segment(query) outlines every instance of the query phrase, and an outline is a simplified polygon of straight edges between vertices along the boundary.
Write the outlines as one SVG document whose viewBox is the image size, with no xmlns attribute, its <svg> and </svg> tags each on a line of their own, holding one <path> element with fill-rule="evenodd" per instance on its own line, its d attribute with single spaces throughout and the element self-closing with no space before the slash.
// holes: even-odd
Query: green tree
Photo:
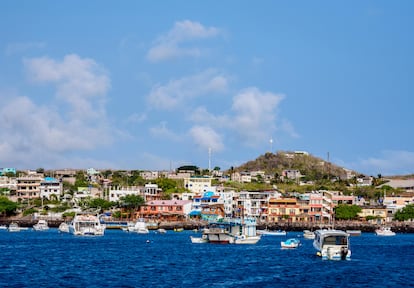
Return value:
<svg viewBox="0 0 414 288">
<path fill-rule="evenodd" d="M 361 207 L 355 205 L 339 204 L 335 209 L 335 219 L 342 220 L 348 220 L 355 219 L 358 217 L 358 213 L 361 212 Z"/>
<path fill-rule="evenodd" d="M 172 189 L 177 188 L 177 183 L 175 180 L 166 178 L 159 178 L 155 180 L 155 182 L 158 186 L 158 187 L 162 189 L 162 191 L 166 191 Z"/>
<path fill-rule="evenodd" d="M 396 212 L 394 216 L 394 219 L 398 221 L 403 221 L 410 220 L 414 219 L 414 204 L 409 204 L 404 207 Z"/>
<path fill-rule="evenodd" d="M 77 171 L 76 176 L 75 184 L 74 185 L 76 189 L 79 187 L 88 187 L 89 185 L 89 183 L 86 178 L 84 171 Z"/>
<path fill-rule="evenodd" d="M 124 208 L 130 209 L 137 210 L 139 207 L 144 205 L 145 203 L 145 201 L 143 197 L 139 195 L 135 195 L 131 194 L 132 195 L 127 195 L 120 198 L 120 202 L 121 206 L 126 207 Z"/>
<path fill-rule="evenodd" d="M 89 200 L 88 206 L 91 208 L 99 208 L 102 210 L 107 210 L 113 206 L 115 206 L 115 204 L 113 202 L 105 200 L 106 199 L 98 198 L 93 198 Z"/>
<path fill-rule="evenodd" d="M 0 196 L 0 214 L 7 216 L 9 216 L 15 213 L 17 208 L 19 207 L 18 203 L 16 203 L 10 200 L 6 197 L 2 196 Z"/>
</svg>

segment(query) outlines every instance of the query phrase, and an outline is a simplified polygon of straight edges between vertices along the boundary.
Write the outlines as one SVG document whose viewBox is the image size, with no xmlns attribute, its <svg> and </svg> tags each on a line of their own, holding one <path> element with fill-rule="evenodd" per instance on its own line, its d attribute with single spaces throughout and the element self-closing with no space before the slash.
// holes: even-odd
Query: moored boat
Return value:
<svg viewBox="0 0 414 288">
<path fill-rule="evenodd" d="M 15 222 L 13 222 L 9 224 L 8 231 L 11 232 L 20 232 L 22 230 L 20 226 Z"/>
<path fill-rule="evenodd" d="M 361 236 L 362 231 L 360 230 L 346 230 L 346 234 L 347 233 L 351 236 Z"/>
<path fill-rule="evenodd" d="M 159 234 L 163 234 L 167 233 L 166 229 L 162 228 L 158 228 L 160 229 L 157 229 L 157 231 Z"/>
<path fill-rule="evenodd" d="M 284 241 L 281 241 L 281 247 L 284 248 L 296 248 L 300 245 L 300 241 L 298 239 L 294 238 L 291 238 Z"/>
<path fill-rule="evenodd" d="M 349 243 L 349 234 L 344 231 L 340 230 L 328 230 L 325 229 L 321 230 L 315 230 L 315 238 L 313 242 L 313 246 L 317 251 L 317 255 L 321 257 L 324 260 L 350 260 L 351 254 Z"/>
<path fill-rule="evenodd" d="M 127 230 L 129 232 L 134 232 L 140 234 L 148 234 L 149 232 L 149 231 L 146 224 L 143 219 L 139 219 L 134 223 L 131 224 L 133 225 L 128 225 Z"/>
<path fill-rule="evenodd" d="M 211 223 L 208 228 L 203 230 L 203 234 L 207 236 L 209 243 L 232 244 L 255 244 L 261 239 L 261 235 L 257 235 L 256 230 L 256 220 L 253 218 L 227 218 L 220 221 Z"/>
<path fill-rule="evenodd" d="M 97 215 L 96 214 L 86 213 L 80 213 L 76 215 L 72 221 L 71 225 L 69 225 L 69 229 L 72 234 L 82 236 L 88 236 L 86 235 L 95 236 L 103 236 L 105 231 L 105 226 L 101 224 Z"/>
<path fill-rule="evenodd" d="M 34 226 L 33 224 L 33 229 L 36 231 L 45 231 L 49 229 L 49 227 L 47 221 L 43 219 L 39 219 L 37 223 Z"/>
<path fill-rule="evenodd" d="M 303 237 L 306 239 L 315 239 L 315 233 L 309 230 L 304 230 L 303 233 Z"/>
<path fill-rule="evenodd" d="M 396 234 L 396 233 L 392 231 L 390 227 L 382 226 L 384 227 L 381 227 L 375 230 L 376 235 L 381 236 L 395 236 Z"/>
<path fill-rule="evenodd" d="M 208 239 L 207 235 L 203 234 L 201 237 L 197 237 L 191 236 L 190 237 L 191 242 L 194 243 L 198 244 L 207 243 L 209 242 Z"/>
<path fill-rule="evenodd" d="M 273 231 L 266 229 L 264 230 L 257 230 L 257 234 L 259 235 L 268 236 L 286 236 L 287 232 L 285 231 L 279 230 Z"/>
<path fill-rule="evenodd" d="M 58 228 L 59 232 L 68 233 L 70 232 L 69 228 L 69 224 L 65 222 L 62 222 L 59 226 Z"/>
</svg>

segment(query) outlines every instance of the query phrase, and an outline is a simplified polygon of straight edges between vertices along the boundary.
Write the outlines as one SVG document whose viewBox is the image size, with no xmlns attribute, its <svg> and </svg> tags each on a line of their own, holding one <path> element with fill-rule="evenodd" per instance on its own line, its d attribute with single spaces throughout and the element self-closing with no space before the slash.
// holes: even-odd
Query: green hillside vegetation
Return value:
<svg viewBox="0 0 414 288">
<path fill-rule="evenodd" d="M 331 177 L 338 177 L 343 176 L 345 172 L 344 168 L 338 166 L 322 159 L 311 155 L 299 154 L 294 154 L 296 152 L 280 151 L 275 154 L 273 153 L 267 153 L 258 157 L 257 159 L 250 161 L 234 169 L 236 172 L 251 171 L 256 171 L 261 170 L 270 175 L 282 175 L 283 170 L 299 170 L 305 179 L 314 180 L 318 180 Z"/>
<path fill-rule="evenodd" d="M 366 199 L 378 199 L 384 195 L 384 191 L 389 195 L 398 195 L 404 191 L 385 186 L 381 188 L 376 188 L 377 186 L 387 182 L 379 175 L 374 177 L 372 186 L 358 186 L 355 178 L 365 176 L 357 172 L 352 172 L 357 176 L 349 180 L 343 180 L 346 173 L 345 168 L 333 164 L 315 156 L 286 151 L 280 151 L 276 153 L 267 153 L 238 167 L 233 167 L 226 172 L 229 176 L 234 172 L 241 172 L 264 171 L 266 175 L 272 175 L 270 183 L 265 183 L 259 179 L 249 183 L 238 183 L 231 181 L 225 183 L 225 186 L 233 188 L 238 191 L 245 190 L 262 191 L 271 189 L 276 185 L 278 190 L 287 195 L 292 192 L 303 193 L 320 190 L 340 191 L 345 195 L 352 195 L 364 197 Z M 299 170 L 302 176 L 300 179 L 288 179 L 281 177 L 284 170 Z M 301 182 L 308 184 L 304 185 L 300 185 Z"/>
</svg>

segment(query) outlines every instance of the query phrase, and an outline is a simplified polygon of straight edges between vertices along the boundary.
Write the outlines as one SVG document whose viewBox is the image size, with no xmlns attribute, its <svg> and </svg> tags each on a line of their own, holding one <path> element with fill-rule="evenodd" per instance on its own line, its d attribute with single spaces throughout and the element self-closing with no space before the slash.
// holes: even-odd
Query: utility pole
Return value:
<svg viewBox="0 0 414 288">
<path fill-rule="evenodd" d="M 208 158 L 209 156 L 208 161 L 208 167 L 210 175 L 211 175 L 211 147 L 209 147 L 208 150 Z"/>
</svg>

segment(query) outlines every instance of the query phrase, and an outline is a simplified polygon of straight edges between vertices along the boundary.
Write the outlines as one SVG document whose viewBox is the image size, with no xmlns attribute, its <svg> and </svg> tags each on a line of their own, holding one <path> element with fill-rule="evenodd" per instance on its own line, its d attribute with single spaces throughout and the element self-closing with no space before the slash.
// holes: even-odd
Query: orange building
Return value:
<svg viewBox="0 0 414 288">
<path fill-rule="evenodd" d="M 272 198 L 269 200 L 268 213 L 268 222 L 293 222 L 302 221 L 303 215 L 302 206 L 298 202 L 296 198 Z"/>
<path fill-rule="evenodd" d="M 138 217 L 141 217 L 147 219 L 155 219 L 163 221 L 180 221 L 186 219 L 191 210 L 192 200 L 155 200 L 147 202 L 145 206 L 141 206 Z"/>
</svg>

